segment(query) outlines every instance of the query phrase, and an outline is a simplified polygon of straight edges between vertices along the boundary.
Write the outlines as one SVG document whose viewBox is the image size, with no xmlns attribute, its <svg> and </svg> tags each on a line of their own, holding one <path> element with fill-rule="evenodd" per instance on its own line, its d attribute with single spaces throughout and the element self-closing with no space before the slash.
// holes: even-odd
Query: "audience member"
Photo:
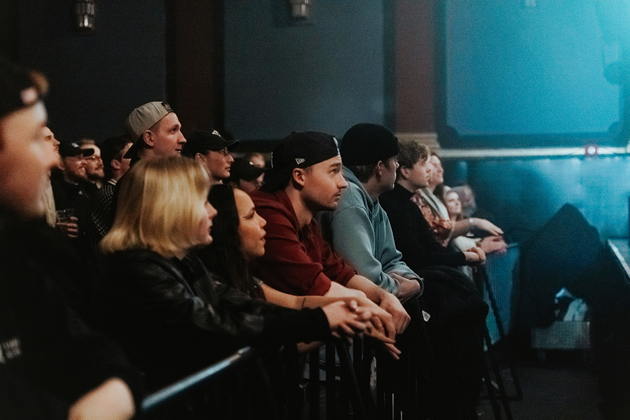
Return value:
<svg viewBox="0 0 630 420">
<path fill-rule="evenodd" d="M 259 189 L 262 185 L 265 170 L 264 167 L 256 166 L 249 161 L 243 158 L 235 158 L 231 166 L 228 182 L 232 184 L 236 187 L 242 190 L 248 194 Z"/>
<path fill-rule="evenodd" d="M 418 191 L 417 194 L 420 194 L 422 200 L 429 206 L 435 217 L 444 220 L 450 220 L 444 201 L 443 195 L 444 191 L 444 173 L 441 160 L 436 154 L 432 154 L 429 159 L 430 173 L 428 186 Z M 450 238 L 454 238 L 471 232 L 474 230 L 487 232 L 490 235 L 502 235 L 503 231 L 492 223 L 487 220 L 479 218 L 467 217 L 469 218 L 459 220 L 453 224 L 452 232 Z"/>
<path fill-rule="evenodd" d="M 452 251 L 438 243 L 421 211 L 412 199 L 415 191 L 428 186 L 430 173 L 427 163 L 430 153 L 428 147 L 415 141 L 400 141 L 398 177 L 393 190 L 383 193 L 379 201 L 389 217 L 396 245 L 408 266 L 424 278 L 425 289 L 423 295 L 424 306 L 431 317 L 426 324 L 438 365 L 438 376 L 434 378 L 435 399 L 428 402 L 435 408 L 433 413 L 435 418 L 466 418 L 475 405 L 479 394 L 483 352 L 477 334 L 477 329 L 485 320 L 488 309 L 469 277 L 454 269 L 463 265 L 476 266 L 485 263 L 485 254 L 478 246 L 464 252 Z"/>
<path fill-rule="evenodd" d="M 46 190 L 44 197 L 45 214 L 46 222 L 48 225 L 54 228 L 56 225 L 57 218 L 51 179 L 50 180 L 51 173 L 49 173 Z M 44 129 L 44 139 L 46 143 L 53 151 L 53 152 L 57 157 L 57 161 L 53 168 L 59 170 L 61 167 L 61 160 L 59 154 L 59 146 L 60 142 L 55 138 L 54 134 L 47 125 Z"/>
<path fill-rule="evenodd" d="M 337 302 L 320 309 L 306 309 L 299 311 L 277 307 L 255 300 L 209 274 L 199 259 L 189 251 L 212 242 L 210 231 L 216 210 L 206 201 L 210 184 L 209 176 L 199 163 L 192 159 L 169 158 L 142 160 L 133 166 L 121 181 L 114 225 L 102 242 L 102 249 L 108 254 L 107 269 L 96 296 L 98 318 L 107 331 L 121 343 L 133 361 L 143 368 L 150 388 L 162 386 L 207 365 L 245 345 L 256 343 L 262 345 L 326 339 L 330 334 L 351 336 L 366 329 L 366 320 L 371 314 L 345 302 Z"/>
<path fill-rule="evenodd" d="M 142 396 L 139 373 L 129 366 L 120 350 L 102 335 L 93 333 L 67 308 L 56 287 L 54 274 L 42 267 L 34 256 L 43 244 L 33 233 L 51 230 L 41 221 L 32 221 L 43 216 L 44 206 L 43 198 L 50 170 L 58 163 L 58 156 L 45 139 L 47 113 L 41 98 L 47 89 L 46 79 L 38 73 L 29 72 L 0 58 L 0 169 L 0 270 L 2 277 L 0 284 L 0 412 L 3 418 L 18 419 L 130 419 L 134 413 L 134 398 L 136 405 Z"/>
<path fill-rule="evenodd" d="M 126 129 L 134 143 L 124 156 L 132 160 L 132 164 L 141 159 L 147 159 L 171 156 L 180 156 L 186 140 L 181 131 L 181 124 L 176 114 L 166 102 L 153 101 L 134 109 L 128 117 L 125 123 Z"/>
<path fill-rule="evenodd" d="M 96 191 L 102 187 L 105 175 L 103 161 L 101 157 L 101 151 L 100 147 L 96 145 L 95 140 L 85 138 L 76 142 L 82 150 L 90 149 L 94 151 L 91 155 L 86 157 L 86 166 L 88 194 L 91 197 Z"/>
<path fill-rule="evenodd" d="M 87 180 L 86 164 L 85 157 L 90 155 L 94 152 L 90 149 L 83 150 L 75 143 L 60 143 L 59 147 L 62 171 L 60 175 L 52 177 L 52 185 L 55 204 L 57 212 L 62 211 L 69 212 L 65 215 L 58 218 L 56 226 L 67 236 L 71 238 L 78 239 L 82 247 L 85 232 L 88 196 L 85 187 Z"/>
<path fill-rule="evenodd" d="M 487 236 L 483 238 L 475 238 L 471 236 L 466 236 L 462 235 L 452 239 L 451 243 L 453 244 L 455 248 L 461 251 L 465 251 L 475 246 L 479 246 L 486 254 L 497 253 L 502 254 L 506 252 L 507 244 L 501 235 L 497 235 Z M 449 215 L 452 221 L 455 222 L 463 219 L 462 211 L 462 207 L 458 193 L 452 189 L 449 189 L 445 194 L 445 204 Z"/>
<path fill-rule="evenodd" d="M 367 278 L 380 287 L 395 295 L 403 302 L 419 294 L 421 287 L 421 279 L 403 262 L 401 253 L 396 249 L 389 219 L 379 203 L 378 198 L 382 193 L 393 189 L 396 180 L 397 156 L 399 151 L 398 140 L 392 132 L 383 126 L 372 124 L 358 124 L 346 131 L 340 146 L 341 157 L 344 163 L 343 174 L 348 186 L 334 212 L 320 212 L 322 229 L 332 245 L 334 250 L 361 275 Z"/>
<path fill-rule="evenodd" d="M 212 185 L 223 183 L 230 177 L 230 171 L 234 159 L 229 152 L 239 145 L 239 140 L 227 140 L 221 136 L 219 132 L 215 130 L 200 129 L 195 131 L 189 136 L 188 141 L 183 150 L 183 154 L 201 162 L 209 173 Z"/>
<path fill-rule="evenodd" d="M 89 251 L 88 268 L 91 292 L 103 268 L 103 257 L 99 244 L 112 225 L 114 212 L 112 208 L 117 181 L 129 170 L 131 159 L 123 157 L 133 144 L 127 135 L 119 135 L 107 139 L 101 146 L 102 150 L 102 158 L 104 162 L 104 173 L 106 181 L 102 187 L 90 200 L 88 204 L 88 231 Z"/>
<path fill-rule="evenodd" d="M 267 221 L 265 255 L 258 259 L 255 265 L 257 276 L 264 279 L 270 286 L 283 292 L 298 295 L 322 295 L 338 297 L 364 295 L 392 315 L 395 324 L 387 326 L 388 337 L 392 338 L 406 328 L 410 318 L 396 297 L 359 274 L 332 251 L 330 245 L 324 241 L 319 226 L 312 216 L 319 211 L 335 209 L 347 184 L 341 173 L 342 165 L 336 139 L 328 134 L 313 132 L 293 132 L 273 149 L 271 169 L 266 173 L 263 188 L 251 195 L 258 213 Z"/>
<path fill-rule="evenodd" d="M 248 160 L 250 162 L 255 166 L 262 168 L 266 168 L 266 162 L 265 158 L 263 154 L 258 152 L 250 152 L 245 154 L 244 159 Z"/>
<path fill-rule="evenodd" d="M 428 147 L 415 141 L 402 141 L 400 145 L 398 176 L 394 189 L 381 195 L 380 202 L 383 208 L 387 212 L 392 228 L 397 249 L 402 253 L 403 259 L 416 274 L 428 266 L 440 265 L 453 267 L 482 264 L 485 260 L 485 254 L 480 248 L 474 247 L 465 252 L 452 252 L 437 242 L 428 223 L 419 208 L 412 200 L 415 191 L 428 186 L 430 171 L 426 164 L 430 154 Z"/>
<path fill-rule="evenodd" d="M 443 204 L 433 193 L 434 188 L 438 188 L 443 182 L 443 171 L 440 165 L 436 166 L 435 163 L 440 161 L 437 155 L 430 153 L 426 164 L 429 172 L 428 181 L 428 186 L 415 191 L 412 200 L 420 209 L 423 215 L 429 224 L 436 239 L 441 245 L 446 247 L 453 235 L 455 226 L 448 216 Z"/>
<path fill-rule="evenodd" d="M 283 293 L 265 284 L 262 279 L 254 278 L 251 274 L 250 264 L 265 254 L 265 228 L 266 222 L 256 211 L 250 196 L 244 192 L 229 185 L 215 185 L 211 189 L 208 199 L 218 213 L 213 220 L 212 234 L 213 240 L 209 246 L 200 250 L 198 254 L 209 270 L 235 287 L 253 297 L 262 298 L 271 303 L 281 306 L 295 309 L 320 307 L 339 300 L 340 298 L 317 296 L 299 296 Z M 391 316 L 365 297 L 354 297 L 342 299 L 346 301 L 355 300 L 359 306 L 368 308 L 372 313 L 379 313 L 386 318 Z M 393 341 L 380 334 L 378 319 L 376 327 L 365 332 L 386 342 L 394 355 L 399 353 L 393 346 Z"/>
</svg>

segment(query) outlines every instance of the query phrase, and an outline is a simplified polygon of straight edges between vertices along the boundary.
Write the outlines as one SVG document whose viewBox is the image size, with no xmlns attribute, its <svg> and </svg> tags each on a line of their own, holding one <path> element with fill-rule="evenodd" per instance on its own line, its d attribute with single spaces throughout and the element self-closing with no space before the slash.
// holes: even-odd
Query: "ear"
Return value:
<svg viewBox="0 0 630 420">
<path fill-rule="evenodd" d="M 204 155 L 200 153 L 196 153 L 194 157 L 194 159 L 198 162 L 205 163 Z"/>
<path fill-rule="evenodd" d="M 300 168 L 294 168 L 292 172 L 292 180 L 294 184 L 295 187 L 299 186 L 300 188 L 304 186 L 305 184 L 305 173 L 304 169 Z"/>
<path fill-rule="evenodd" d="M 378 176 L 382 176 L 385 167 L 385 163 L 382 161 L 378 161 L 378 162 L 375 168 L 374 174 Z"/>
<path fill-rule="evenodd" d="M 120 169 L 120 165 L 121 163 L 120 161 L 116 159 L 112 159 L 110 162 L 110 166 L 114 169 L 116 170 Z"/>
<path fill-rule="evenodd" d="M 155 146 L 155 142 L 153 137 L 153 133 L 149 130 L 145 130 L 142 135 L 144 142 L 151 148 Z"/>
<path fill-rule="evenodd" d="M 411 171 L 411 169 L 404 166 L 400 166 L 399 169 L 399 174 L 405 179 L 409 178 L 409 175 Z"/>
</svg>

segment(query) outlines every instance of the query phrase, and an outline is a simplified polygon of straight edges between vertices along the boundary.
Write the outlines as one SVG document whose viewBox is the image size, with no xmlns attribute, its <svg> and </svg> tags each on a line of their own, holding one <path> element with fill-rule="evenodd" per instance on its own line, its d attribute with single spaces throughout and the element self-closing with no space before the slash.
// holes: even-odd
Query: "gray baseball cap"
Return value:
<svg viewBox="0 0 630 420">
<path fill-rule="evenodd" d="M 125 127 L 129 135 L 134 141 L 133 145 L 127 152 L 124 157 L 127 158 L 133 158 L 136 154 L 141 145 L 142 139 L 141 137 L 144 132 L 152 127 L 168 114 L 175 111 L 165 102 L 157 101 L 153 101 L 136 108 L 130 114 L 125 123 Z"/>
</svg>

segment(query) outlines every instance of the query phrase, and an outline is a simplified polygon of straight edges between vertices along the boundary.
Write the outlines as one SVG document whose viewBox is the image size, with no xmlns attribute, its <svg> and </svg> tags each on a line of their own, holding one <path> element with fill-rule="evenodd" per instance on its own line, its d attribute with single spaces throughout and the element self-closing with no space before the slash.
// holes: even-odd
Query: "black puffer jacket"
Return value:
<svg viewBox="0 0 630 420">
<path fill-rule="evenodd" d="M 149 388 L 163 386 L 206 366 L 245 345 L 258 345 L 319 340 L 331 337 L 325 313 L 320 309 L 298 311 L 279 307 L 252 298 L 212 277 L 197 257 L 189 256 L 182 260 L 166 258 L 150 250 L 130 250 L 115 253 L 107 257 L 105 275 L 97 289 L 95 310 L 98 324 L 120 342 L 132 361 L 144 370 Z"/>
</svg>

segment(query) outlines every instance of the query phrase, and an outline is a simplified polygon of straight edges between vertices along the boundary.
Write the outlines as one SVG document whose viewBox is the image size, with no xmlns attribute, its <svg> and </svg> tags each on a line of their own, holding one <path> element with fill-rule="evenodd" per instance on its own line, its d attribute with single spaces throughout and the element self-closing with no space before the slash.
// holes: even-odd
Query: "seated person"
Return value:
<svg viewBox="0 0 630 420">
<path fill-rule="evenodd" d="M 232 164 L 230 171 L 230 176 L 228 182 L 248 194 L 257 190 L 262 186 L 265 171 L 264 167 L 260 167 L 255 165 L 246 159 L 237 157 Z"/>
<path fill-rule="evenodd" d="M 38 254 L 56 251 L 44 249 L 40 234 L 60 237 L 59 233 L 49 228 L 44 221 L 44 195 L 50 170 L 58 163 L 59 156 L 45 139 L 47 114 L 41 98 L 47 89 L 47 80 L 40 74 L 26 71 L 0 57 L 0 174 L 0 357 L 0 417 L 11 419 L 130 419 L 143 396 L 140 373 L 130 366 L 119 348 L 104 336 L 90 331 L 66 304 L 58 289 L 56 273 L 41 265 Z"/>
<path fill-rule="evenodd" d="M 190 253 L 194 248 L 212 243 L 210 230 L 216 210 L 206 201 L 210 184 L 209 175 L 199 163 L 187 158 L 172 157 L 138 161 L 119 182 L 119 196 L 114 224 L 100 245 L 107 256 L 105 274 L 96 294 L 97 319 L 106 330 L 121 343 L 133 362 L 145 370 L 148 386 L 153 389 L 173 382 L 224 357 L 245 345 L 270 345 L 327 339 L 331 333 L 349 335 L 366 330 L 371 314 L 350 302 L 336 302 L 317 309 L 293 310 L 279 307 L 254 299 L 231 286 L 222 279 L 212 277 L 198 258 Z"/>
<path fill-rule="evenodd" d="M 265 254 L 265 229 L 266 221 L 256 212 L 251 198 L 244 192 L 227 185 L 217 185 L 212 187 L 208 199 L 218 212 L 213 221 L 212 233 L 213 239 L 212 244 L 196 252 L 210 271 L 251 296 L 260 298 L 277 305 L 296 309 L 320 307 L 339 300 L 354 301 L 360 306 L 368 308 L 372 313 L 380 313 L 382 317 L 392 317 L 365 297 L 341 298 L 317 296 L 299 296 L 283 293 L 267 285 L 259 279 L 255 279 L 250 272 L 250 263 Z M 392 345 L 394 341 L 384 336 L 382 332 L 382 326 L 378 317 L 373 317 L 372 321 L 374 328 L 368 327 L 366 333 L 385 342 L 392 355 L 396 357 L 400 352 Z"/>
</svg>

